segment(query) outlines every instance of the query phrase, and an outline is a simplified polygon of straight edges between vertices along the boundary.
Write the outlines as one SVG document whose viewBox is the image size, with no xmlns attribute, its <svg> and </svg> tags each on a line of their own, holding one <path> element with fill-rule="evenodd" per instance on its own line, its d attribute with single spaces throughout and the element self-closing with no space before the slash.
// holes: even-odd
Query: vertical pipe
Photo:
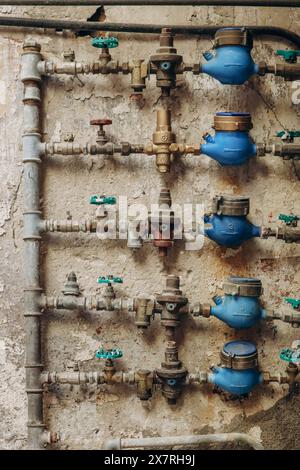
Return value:
<svg viewBox="0 0 300 470">
<path fill-rule="evenodd" d="M 23 146 L 24 181 L 24 267 L 25 284 L 24 295 L 25 307 L 26 357 L 25 361 L 26 375 L 26 390 L 28 401 L 28 448 L 33 449 L 43 449 L 42 439 L 45 428 L 43 420 L 43 392 L 40 381 L 40 376 L 42 368 L 41 345 L 41 314 L 39 303 L 41 291 L 39 275 L 40 261 L 40 243 L 41 239 L 39 231 L 40 211 L 40 155 L 41 151 L 40 116 L 41 92 L 40 94 L 41 77 L 38 71 L 38 64 L 41 60 L 40 47 L 34 40 L 28 39 L 24 41 L 22 60 L 21 79 L 24 85 L 24 123 Z"/>
</svg>

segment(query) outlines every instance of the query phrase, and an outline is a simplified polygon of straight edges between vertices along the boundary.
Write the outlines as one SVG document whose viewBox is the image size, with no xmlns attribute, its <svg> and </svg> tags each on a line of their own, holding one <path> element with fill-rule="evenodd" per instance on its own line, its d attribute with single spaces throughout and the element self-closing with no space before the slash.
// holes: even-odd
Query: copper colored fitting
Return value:
<svg viewBox="0 0 300 470">
<path fill-rule="evenodd" d="M 253 40 L 252 36 L 250 32 L 244 28 L 225 28 L 217 31 L 215 35 L 215 42 L 214 40 L 215 47 L 225 46 L 232 45 L 239 45 L 246 46 L 252 49 L 253 45 Z"/>
<path fill-rule="evenodd" d="M 166 257 L 168 254 L 168 249 L 172 248 L 173 244 L 173 241 L 171 240 L 162 239 L 163 235 L 161 232 L 157 232 L 154 236 L 153 245 L 158 248 L 159 256 L 162 257 Z"/>
<path fill-rule="evenodd" d="M 217 131 L 250 131 L 253 127 L 251 115 L 246 113 L 239 115 L 221 115 L 217 114 L 214 118 L 214 129 Z"/>
</svg>

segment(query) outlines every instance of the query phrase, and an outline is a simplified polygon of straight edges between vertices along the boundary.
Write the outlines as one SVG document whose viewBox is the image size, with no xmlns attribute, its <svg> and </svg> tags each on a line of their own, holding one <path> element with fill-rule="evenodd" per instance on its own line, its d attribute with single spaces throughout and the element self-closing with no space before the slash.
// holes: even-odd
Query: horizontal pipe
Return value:
<svg viewBox="0 0 300 470">
<path fill-rule="evenodd" d="M 41 296 L 40 300 L 41 308 L 46 310 L 51 309 L 59 309 L 71 311 L 75 311 L 78 310 L 82 312 L 101 311 L 105 311 L 107 312 L 125 310 L 129 312 L 133 311 L 134 299 L 115 299 L 105 298 L 105 293 L 102 297 L 93 295 L 78 297 L 72 295 L 68 295 L 57 297 Z"/>
<path fill-rule="evenodd" d="M 94 31 L 107 31 L 125 33 L 129 32 L 133 33 L 152 34 L 159 34 L 164 27 L 170 28 L 174 34 L 189 35 L 204 35 L 213 36 L 217 30 L 221 28 L 233 26 L 234 25 L 225 25 L 215 26 L 199 25 L 195 26 L 191 25 L 155 25 L 123 23 L 106 23 L 79 21 L 39 19 L 16 17 L 0 16 L 0 26 L 4 26 L 28 28 L 42 28 L 60 30 L 85 31 L 89 32 Z M 272 26 L 243 26 L 248 30 L 255 35 L 259 36 L 264 35 L 276 36 L 290 41 L 300 48 L 300 36 L 292 31 L 280 27 Z"/>
<path fill-rule="evenodd" d="M 234 442 L 242 442 L 247 444 L 255 450 L 264 450 L 262 444 L 251 436 L 243 433 L 226 433 L 224 434 L 192 435 L 188 436 L 160 437 L 143 438 L 133 439 L 118 439 L 110 440 L 105 443 L 104 449 L 110 450 L 119 449 L 153 448 L 162 448 L 178 446 L 197 446 L 201 444 Z"/>
<path fill-rule="evenodd" d="M 98 385 L 105 384 L 111 385 L 114 383 L 118 384 L 122 383 L 132 385 L 136 384 L 136 378 L 139 372 L 133 370 L 125 372 L 126 371 L 113 371 L 111 375 L 105 370 L 91 371 L 86 372 L 80 371 L 64 371 L 60 372 L 52 371 L 43 371 L 40 375 L 40 380 L 41 386 L 45 385 L 58 384 L 80 385 L 81 384 L 94 384 Z"/>
<path fill-rule="evenodd" d="M 43 3 L 39 0 L 16 0 L 12 1 L 6 0 L 0 0 L 0 5 L 5 5 L 28 6 L 34 5 L 39 6 L 99 6 L 100 4 L 106 6 L 145 6 L 149 5 L 166 6 L 240 6 L 277 7 L 300 7 L 300 0 L 209 0 L 211 1 L 203 0 L 142 0 L 64 0 L 43 0 Z"/>
<path fill-rule="evenodd" d="M 203 0 L 152 0 L 148 1 L 144 0 L 67 0 L 43 0 L 43 3 L 39 0 L 16 0 L 12 1 L 6 0 L 0 0 L 0 5 L 29 6 L 37 5 L 38 6 L 99 6 L 99 4 L 106 6 L 145 6 L 149 5 L 164 6 L 243 6 L 278 7 L 300 7 L 300 0 L 209 0 L 211 1 Z"/>
</svg>

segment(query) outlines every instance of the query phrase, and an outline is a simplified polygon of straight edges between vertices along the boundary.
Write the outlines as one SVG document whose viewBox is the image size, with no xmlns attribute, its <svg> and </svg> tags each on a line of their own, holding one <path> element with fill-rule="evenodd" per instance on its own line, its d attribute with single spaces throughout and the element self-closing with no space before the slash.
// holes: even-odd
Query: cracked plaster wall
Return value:
<svg viewBox="0 0 300 470">
<path fill-rule="evenodd" d="M 143 408 L 133 391 L 121 387 L 101 390 L 66 388 L 45 397 L 45 417 L 48 427 L 62 434 L 61 448 L 100 448 L 104 439 L 114 436 L 132 437 L 237 430 L 251 431 L 269 448 L 300 448 L 300 439 L 287 431 L 295 426 L 295 407 L 299 407 L 298 397 L 285 398 L 286 390 L 278 385 L 256 389 L 247 401 L 226 401 L 209 388 L 186 391 L 175 409 L 171 409 L 158 393 L 152 401 L 151 410 Z M 270 241 L 252 240 L 236 251 L 223 249 L 208 241 L 200 252 L 186 252 L 179 245 L 165 263 L 159 260 L 153 247 L 147 245 L 135 256 L 124 243 L 102 242 L 93 236 L 63 235 L 51 235 L 43 240 L 42 284 L 49 295 L 61 290 L 67 273 L 74 269 L 85 292 L 96 292 L 96 276 L 111 273 L 124 276 L 124 285 L 117 291 L 128 296 L 161 291 L 166 273 L 177 273 L 181 276 L 183 291 L 194 301 L 208 302 L 219 290 L 225 276 L 232 274 L 262 278 L 265 299 L 269 308 L 281 309 L 283 296 L 298 296 L 300 248 Z M 0 38 L 0 147 L 1 151 L 0 246 L 0 448 L 19 449 L 26 447 L 26 403 L 24 376 L 24 329 L 22 289 L 22 223 L 22 85 L 19 80 L 21 47 L 26 34 L 39 40 L 45 57 L 59 59 L 64 49 L 73 48 L 78 59 L 93 59 L 97 53 L 91 46 L 88 38 L 75 38 L 70 34 L 37 30 L 32 33 L 2 28 Z M 66 133 L 74 133 L 77 140 L 93 140 L 96 131 L 89 126 L 90 119 L 108 116 L 114 120 L 109 132 L 118 140 L 145 142 L 151 138 L 155 125 L 155 110 L 159 102 L 154 77 L 149 84 L 141 108 L 131 101 L 128 77 L 85 77 L 81 80 L 62 77 L 44 80 L 43 128 L 46 141 L 53 136 L 61 141 Z M 255 125 L 252 134 L 258 142 L 272 137 L 276 130 L 298 128 L 299 107 L 291 103 L 292 85 L 276 77 L 255 78 L 242 87 L 224 87 L 208 76 L 186 76 L 169 101 L 173 116 L 173 126 L 180 140 L 199 142 L 202 134 L 209 129 L 214 113 L 221 110 L 250 111 Z M 162 182 L 151 157 L 133 156 L 125 159 L 77 158 L 63 157 L 47 159 L 43 165 L 43 184 L 41 200 L 44 217 L 65 218 L 67 210 L 79 219 L 94 213 L 88 204 L 89 196 L 96 193 L 127 195 L 130 202 L 156 202 L 157 190 Z M 300 213 L 298 169 L 293 163 L 274 158 L 261 159 L 237 169 L 222 168 L 207 157 L 185 159 L 168 180 L 175 202 L 204 201 L 207 207 L 213 195 L 221 191 L 251 196 L 251 219 L 259 224 L 274 220 L 279 211 Z M 118 346 L 125 351 L 119 367 L 158 367 L 163 357 L 163 335 L 158 321 L 141 337 L 128 316 L 123 314 L 90 315 L 83 318 L 71 313 L 48 314 L 43 321 L 43 344 L 45 369 L 63 370 L 71 360 L 79 360 L 83 369 L 92 369 L 99 364 L 92 358 L 98 345 Z M 184 321 L 179 333 L 180 357 L 191 371 L 217 363 L 219 347 L 228 339 L 247 338 L 257 341 L 261 367 L 282 372 L 285 366 L 278 359 L 278 351 L 298 337 L 298 331 L 284 324 L 262 325 L 242 334 L 235 332 L 216 320 Z M 161 7 L 105 8 L 106 21 L 191 24 L 272 24 L 298 31 L 300 12 L 276 9 Z M 121 46 L 112 52 L 115 58 L 126 61 L 128 57 L 147 58 L 157 47 L 156 37 L 120 34 Z M 1 7 L 0 13 L 18 16 L 84 19 L 94 12 L 92 8 L 33 8 Z M 201 53 L 210 47 L 210 40 L 203 38 L 178 38 L 175 45 L 187 61 L 198 61 Z M 286 45 L 264 38 L 255 41 L 254 59 L 272 61 L 272 51 Z"/>
</svg>

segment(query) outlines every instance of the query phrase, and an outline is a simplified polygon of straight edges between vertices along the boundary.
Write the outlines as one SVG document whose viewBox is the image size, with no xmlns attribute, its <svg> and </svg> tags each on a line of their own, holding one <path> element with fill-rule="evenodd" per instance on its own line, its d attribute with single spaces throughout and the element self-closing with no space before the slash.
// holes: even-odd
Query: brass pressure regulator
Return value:
<svg viewBox="0 0 300 470">
<path fill-rule="evenodd" d="M 153 299 L 147 298 L 139 298 L 134 300 L 135 320 L 136 327 L 137 326 L 144 329 L 150 326 L 151 322 L 155 314 L 161 314 L 161 324 L 165 327 L 167 339 L 174 339 L 174 329 L 179 326 L 182 316 L 188 313 L 188 299 L 183 294 L 180 288 L 180 278 L 175 275 L 168 275 L 166 281 L 166 285 L 161 294 L 156 294 Z"/>
<path fill-rule="evenodd" d="M 156 52 L 156 54 L 150 57 L 150 72 L 156 74 L 156 83 L 157 87 L 161 88 L 162 96 L 169 96 L 171 89 L 176 87 L 176 75 L 180 70 L 182 74 L 181 66 L 183 61 L 183 57 L 177 53 L 177 51 L 174 45 L 174 37 L 171 32 L 171 29 L 167 28 L 163 28 L 160 37 L 160 46 Z"/>
<path fill-rule="evenodd" d="M 179 156 L 189 154 L 200 155 L 200 145 L 194 145 L 176 144 L 176 134 L 172 131 L 171 120 L 171 111 L 161 107 L 157 112 L 157 123 L 156 130 L 153 135 L 153 143 L 146 146 L 144 150 L 147 155 L 156 155 L 156 165 L 159 172 L 164 173 L 170 172 L 171 166 L 176 156 Z"/>
</svg>

